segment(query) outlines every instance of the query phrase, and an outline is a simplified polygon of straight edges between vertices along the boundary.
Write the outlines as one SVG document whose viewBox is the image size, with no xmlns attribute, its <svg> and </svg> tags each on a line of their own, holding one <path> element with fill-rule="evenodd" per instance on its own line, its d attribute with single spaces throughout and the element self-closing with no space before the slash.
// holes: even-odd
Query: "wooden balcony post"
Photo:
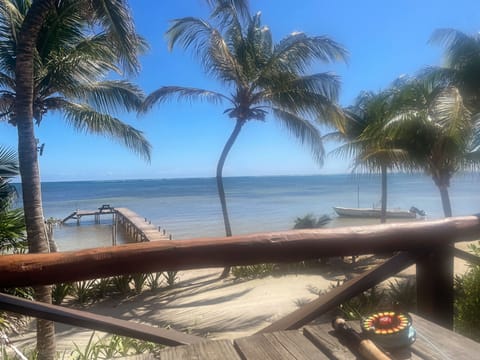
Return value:
<svg viewBox="0 0 480 360">
<path fill-rule="evenodd" d="M 432 251 L 418 259 L 416 268 L 417 284 L 417 297 L 418 313 L 431 321 L 435 322 L 449 329 L 453 329 L 453 303 L 454 299 L 453 288 L 454 269 L 453 268 L 453 246 L 449 245 L 443 245 L 437 247 Z"/>
</svg>

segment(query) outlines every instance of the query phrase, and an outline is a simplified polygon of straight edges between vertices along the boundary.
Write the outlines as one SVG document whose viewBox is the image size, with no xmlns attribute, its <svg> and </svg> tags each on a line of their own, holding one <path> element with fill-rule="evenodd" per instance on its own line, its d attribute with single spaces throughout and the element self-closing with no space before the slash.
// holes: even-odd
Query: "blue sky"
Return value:
<svg viewBox="0 0 480 360">
<path fill-rule="evenodd" d="M 263 24 L 269 25 L 277 41 L 292 31 L 302 31 L 312 35 L 327 35 L 344 46 L 351 53 L 348 64 L 316 64 L 311 72 L 330 71 L 338 74 L 342 81 L 340 104 L 347 106 L 363 90 L 379 90 L 386 87 L 397 77 L 406 74 L 414 74 L 424 66 L 441 64 L 442 48 L 427 43 L 433 29 L 446 27 L 455 28 L 469 34 L 480 31 L 480 3 L 476 0 L 409 0 L 395 1 L 365 0 L 361 1 L 341 0 L 332 1 L 316 0 L 287 1 L 283 0 L 250 0 L 252 12 L 262 11 Z M 110 139 L 78 133 L 69 128 L 56 114 L 49 114 L 36 131 L 41 143 L 45 143 L 45 150 L 40 162 L 42 181 L 207 177 L 214 176 L 217 161 L 224 144 L 235 123 L 223 114 L 224 107 L 198 103 L 170 103 L 155 107 L 146 115 L 138 117 L 134 114 L 121 114 L 121 119 L 143 131 L 153 146 L 152 160 L 149 164 Z M 170 19 L 187 16 L 208 17 L 208 9 L 203 0 L 181 0 L 173 1 L 142 0 L 130 2 L 138 32 L 148 40 L 152 49 L 142 57 L 142 72 L 134 80 L 147 94 L 161 86 L 176 85 L 222 90 L 217 83 L 204 76 L 202 68 L 189 53 L 180 48 L 168 52 L 164 35 Z M 312 160 L 309 150 L 302 146 L 273 120 L 269 117 L 265 123 L 250 122 L 242 131 L 227 160 L 224 170 L 224 176 L 243 176 L 345 173 L 349 171 L 349 160 L 327 157 L 324 167 L 320 167 Z M 3 122 L 0 126 L 0 144 L 16 148 L 17 140 L 16 129 Z M 326 144 L 327 152 L 338 144 Z"/>
</svg>

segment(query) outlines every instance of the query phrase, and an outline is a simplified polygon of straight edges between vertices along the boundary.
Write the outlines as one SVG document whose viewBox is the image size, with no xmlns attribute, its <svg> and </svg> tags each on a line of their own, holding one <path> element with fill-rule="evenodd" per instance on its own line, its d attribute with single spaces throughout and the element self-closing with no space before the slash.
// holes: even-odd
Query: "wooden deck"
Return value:
<svg viewBox="0 0 480 360">
<path fill-rule="evenodd" d="M 84 217 L 89 217 L 93 216 L 96 224 L 100 222 L 100 216 L 105 215 L 111 215 L 115 214 L 115 209 L 113 208 L 100 208 L 96 210 L 78 210 L 78 209 L 67 216 L 61 221 L 62 224 L 65 223 L 70 220 L 76 220 L 77 224 L 80 224 L 81 219 Z"/>
<path fill-rule="evenodd" d="M 304 326 L 301 330 L 293 330 L 259 334 L 234 340 L 215 340 L 168 348 L 160 352 L 159 358 L 163 360 L 193 359 L 202 360 L 228 360 L 255 359 L 268 360 L 295 359 L 299 360 L 330 359 L 354 360 L 363 358 L 356 350 L 348 347 L 337 337 L 330 324 Z M 426 320 L 412 313 L 413 325 L 417 332 L 417 339 L 412 346 L 393 351 L 389 354 L 392 359 L 441 360 L 441 359 L 470 360 L 477 358 L 480 353 L 480 344 Z M 154 359 L 153 355 L 144 355 L 128 359 Z M 352 327 L 359 331 L 359 322 L 349 322 Z"/>
</svg>

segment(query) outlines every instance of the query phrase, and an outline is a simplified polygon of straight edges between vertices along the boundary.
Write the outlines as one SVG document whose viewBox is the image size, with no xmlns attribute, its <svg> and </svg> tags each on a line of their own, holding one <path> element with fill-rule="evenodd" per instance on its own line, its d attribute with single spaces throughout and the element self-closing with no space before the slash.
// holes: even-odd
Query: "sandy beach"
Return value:
<svg viewBox="0 0 480 360">
<path fill-rule="evenodd" d="M 214 268 L 178 272 L 178 281 L 172 289 L 146 290 L 140 294 L 124 298 L 114 297 L 83 307 L 72 305 L 90 312 L 143 323 L 158 327 L 170 327 L 177 330 L 212 339 L 227 338 L 236 338 L 250 335 L 297 309 L 301 305 L 316 298 L 319 291 L 328 290 L 331 285 L 348 276 L 354 276 L 383 260 L 373 256 L 364 256 L 354 265 L 347 261 L 343 262 L 339 259 L 333 259 L 330 265 L 320 271 L 318 269 L 309 273 L 291 274 L 248 280 L 236 279 L 232 276 L 226 279 L 218 279 L 222 269 Z M 56 324 L 58 351 L 68 356 L 76 344 L 83 347 L 91 337 L 92 331 L 60 324 Z M 24 333 L 11 339 L 18 348 L 33 347 L 36 340 L 33 324 Z M 455 258 L 455 274 L 463 274 L 467 268 L 466 263 Z M 416 267 L 412 266 L 397 276 L 401 278 L 414 276 Z M 102 338 L 107 334 L 96 332 L 94 338 Z M 463 249 L 467 249 L 467 242 L 456 245 Z"/>
</svg>

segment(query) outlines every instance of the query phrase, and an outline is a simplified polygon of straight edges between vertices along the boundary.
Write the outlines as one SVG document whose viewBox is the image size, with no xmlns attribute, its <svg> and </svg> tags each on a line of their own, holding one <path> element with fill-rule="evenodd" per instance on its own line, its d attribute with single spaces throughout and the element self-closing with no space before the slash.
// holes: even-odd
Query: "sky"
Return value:
<svg viewBox="0 0 480 360">
<path fill-rule="evenodd" d="M 442 64 L 442 47 L 428 42 L 433 30 L 440 28 L 454 28 L 469 34 L 480 32 L 480 3 L 476 0 L 395 0 L 358 0 L 303 0 L 294 2 L 283 0 L 250 0 L 251 13 L 261 11 L 263 24 L 269 26 L 276 42 L 293 31 L 301 31 L 311 35 L 326 35 L 343 45 L 349 52 L 348 64 L 314 64 L 310 72 L 333 72 L 340 76 L 342 84 L 339 102 L 343 106 L 349 106 L 362 90 L 378 91 L 385 88 L 399 76 L 413 75 L 424 67 Z M 223 114 L 225 106 L 200 103 L 173 102 L 156 106 L 146 115 L 117 114 L 122 120 L 143 132 L 153 147 L 151 162 L 147 162 L 111 139 L 79 133 L 68 127 L 59 114 L 48 114 L 35 132 L 40 143 L 45 143 L 44 151 L 39 161 L 42 181 L 145 179 L 194 177 L 214 177 L 217 161 L 225 142 L 233 129 L 234 121 Z M 161 86 L 178 85 L 225 91 L 222 86 L 205 75 L 201 66 L 191 53 L 179 47 L 168 52 L 165 35 L 170 20 L 188 16 L 208 18 L 209 11 L 205 0 L 179 0 L 175 1 L 138 0 L 130 2 L 137 30 L 150 44 L 150 51 L 141 57 L 142 69 L 139 75 L 131 79 L 148 94 Z M 314 161 L 308 148 L 303 146 L 271 117 L 265 122 L 249 122 L 242 130 L 225 163 L 224 176 L 296 175 L 346 173 L 350 171 L 351 160 L 329 156 L 321 167 Z M 17 148 L 16 128 L 0 122 L 0 145 Z M 327 154 L 340 144 L 325 143 Z M 332 130 L 322 127 L 323 134 Z"/>
</svg>

